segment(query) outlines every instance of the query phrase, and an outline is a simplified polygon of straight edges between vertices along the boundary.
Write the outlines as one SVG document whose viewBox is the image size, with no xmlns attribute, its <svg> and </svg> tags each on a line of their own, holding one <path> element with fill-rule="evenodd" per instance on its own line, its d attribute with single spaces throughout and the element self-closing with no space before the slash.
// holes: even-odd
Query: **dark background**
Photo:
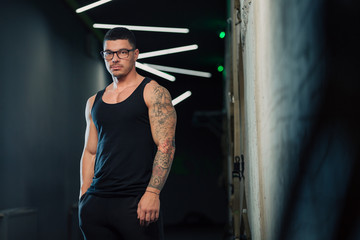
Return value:
<svg viewBox="0 0 360 240">
<path fill-rule="evenodd" d="M 1 31 L 0 46 L 1 61 L 0 82 L 0 124 L 1 128 L 0 141 L 0 210 L 25 207 L 35 209 L 39 235 L 37 239 L 65 239 L 74 229 L 73 223 L 76 216 L 76 207 L 79 191 L 79 164 L 83 146 L 85 126 L 84 110 L 87 99 L 112 81 L 98 53 L 102 46 L 98 38 L 66 1 L 27 1 L 17 0 L 3 3 L 0 10 L 0 27 Z M 188 77 L 184 75 L 172 74 L 178 78 L 174 83 L 141 71 L 140 73 L 151 77 L 167 88 L 174 98 L 188 90 L 192 91 L 192 96 L 175 107 L 178 115 L 176 153 L 172 171 L 162 194 L 162 205 L 166 225 L 206 224 L 223 225 L 227 222 L 226 193 L 222 176 L 222 157 L 219 131 L 208 127 L 208 116 L 199 122 L 194 116 L 199 113 L 205 114 L 209 111 L 221 112 L 223 103 L 222 95 L 223 75 L 217 72 L 217 65 L 222 64 L 224 41 L 218 37 L 218 32 L 226 23 L 225 1 L 212 1 L 217 5 L 211 5 L 209 1 L 202 1 L 203 8 L 189 7 L 192 2 L 176 1 L 169 5 L 167 11 L 161 10 L 165 1 L 152 3 L 145 1 L 135 1 L 127 2 L 115 1 L 104 6 L 105 12 L 98 13 L 89 11 L 89 18 L 100 22 L 104 20 L 114 23 L 165 26 L 190 28 L 190 33 L 185 35 L 135 32 L 141 52 L 151 51 L 192 44 L 199 44 L 199 50 L 150 59 L 144 59 L 144 62 L 211 72 L 213 78 Z M 214 19 L 213 27 L 208 25 L 205 15 Z M 222 122 L 217 112 L 214 120 Z M 80 5 L 93 1 L 79 1 Z"/>
</svg>

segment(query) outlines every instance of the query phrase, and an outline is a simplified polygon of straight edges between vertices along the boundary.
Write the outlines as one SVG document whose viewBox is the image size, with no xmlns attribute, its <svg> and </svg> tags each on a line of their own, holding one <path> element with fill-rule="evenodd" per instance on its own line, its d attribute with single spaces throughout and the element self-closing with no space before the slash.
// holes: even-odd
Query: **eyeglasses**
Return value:
<svg viewBox="0 0 360 240">
<path fill-rule="evenodd" d="M 129 53 L 130 51 L 134 51 L 136 49 L 121 49 L 119 50 L 114 52 L 109 50 L 101 51 L 100 53 L 103 58 L 109 61 L 110 60 L 112 60 L 114 56 L 114 53 L 116 53 L 119 59 L 125 59 L 129 57 Z"/>
</svg>

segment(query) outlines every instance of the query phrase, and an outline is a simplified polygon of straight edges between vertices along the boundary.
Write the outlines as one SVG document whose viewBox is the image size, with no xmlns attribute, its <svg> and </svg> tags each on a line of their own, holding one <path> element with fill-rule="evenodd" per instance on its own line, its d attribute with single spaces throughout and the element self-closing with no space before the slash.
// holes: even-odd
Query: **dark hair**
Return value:
<svg viewBox="0 0 360 240">
<path fill-rule="evenodd" d="M 104 39 L 104 43 L 108 40 L 117 40 L 119 39 L 128 40 L 132 47 L 135 48 L 136 48 L 136 39 L 134 34 L 133 33 L 133 32 L 126 28 L 122 27 L 118 27 L 111 29 L 105 34 Z"/>
</svg>

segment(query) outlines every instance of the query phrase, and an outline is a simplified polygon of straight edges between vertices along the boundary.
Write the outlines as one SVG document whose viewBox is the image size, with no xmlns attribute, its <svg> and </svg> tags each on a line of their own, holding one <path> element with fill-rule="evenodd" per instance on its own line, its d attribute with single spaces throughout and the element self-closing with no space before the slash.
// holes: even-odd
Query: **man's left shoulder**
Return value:
<svg viewBox="0 0 360 240">
<path fill-rule="evenodd" d="M 145 86 L 145 90 L 151 90 L 158 86 L 161 86 L 154 80 L 150 80 Z"/>
<path fill-rule="evenodd" d="M 147 103 L 154 102 L 152 103 L 157 102 L 160 100 L 162 100 L 171 101 L 171 97 L 169 91 L 164 87 L 157 83 L 156 81 L 152 80 L 145 86 L 144 93 L 145 100 Z"/>
<path fill-rule="evenodd" d="M 169 93 L 169 91 L 164 87 L 157 83 L 156 81 L 152 80 L 145 86 L 145 94 L 151 96 L 156 96 L 165 94 L 168 95 Z"/>
</svg>

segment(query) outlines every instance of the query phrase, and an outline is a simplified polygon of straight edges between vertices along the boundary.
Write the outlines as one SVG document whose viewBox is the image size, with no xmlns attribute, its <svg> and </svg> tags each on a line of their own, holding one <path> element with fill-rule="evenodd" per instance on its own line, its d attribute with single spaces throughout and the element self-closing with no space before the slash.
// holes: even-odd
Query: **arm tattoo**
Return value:
<svg viewBox="0 0 360 240">
<path fill-rule="evenodd" d="M 158 149 L 154 159 L 152 176 L 150 182 L 148 186 L 161 190 L 164 185 L 169 173 L 174 155 L 175 149 L 175 135 L 176 117 L 176 113 L 174 108 L 171 102 L 171 98 L 169 93 L 166 89 L 159 85 L 157 85 L 153 90 L 152 98 L 151 99 L 152 107 L 149 113 L 150 121 L 154 138 L 158 145 Z"/>
</svg>

